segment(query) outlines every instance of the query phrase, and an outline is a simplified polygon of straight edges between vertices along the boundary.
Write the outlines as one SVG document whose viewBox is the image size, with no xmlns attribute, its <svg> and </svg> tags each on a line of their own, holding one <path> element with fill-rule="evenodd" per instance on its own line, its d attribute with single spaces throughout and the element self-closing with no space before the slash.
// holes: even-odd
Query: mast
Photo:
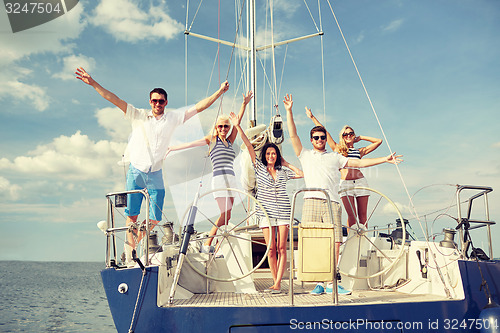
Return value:
<svg viewBox="0 0 500 333">
<path fill-rule="evenodd" d="M 198 12 L 201 2 L 194 16 L 192 23 L 188 26 L 188 10 L 186 13 L 186 29 L 184 33 L 186 36 L 185 40 L 186 66 L 185 74 L 186 90 L 187 92 L 187 73 L 188 69 L 187 60 L 187 37 L 190 36 L 229 46 L 246 52 L 246 87 L 254 93 L 254 97 L 249 103 L 247 115 L 248 123 L 249 128 L 257 125 L 257 102 L 258 98 L 257 89 L 257 52 L 272 48 L 273 58 L 273 77 L 275 93 L 277 93 L 275 67 L 274 51 L 275 47 L 288 44 L 306 39 L 324 35 L 318 28 L 316 33 L 283 41 L 275 42 L 273 35 L 271 45 L 263 45 L 256 48 L 255 34 L 256 36 L 256 0 L 246 0 L 246 17 L 247 19 L 246 43 L 236 44 L 236 37 L 232 42 L 218 38 L 211 37 L 196 33 L 191 31 L 193 24 Z M 189 0 L 187 0 L 187 7 L 189 7 Z M 277 95 L 272 97 L 277 100 Z M 274 105 L 278 102 L 274 100 Z M 272 2 L 271 0 L 271 11 L 272 9 Z M 243 2 L 242 7 L 245 5 Z"/>
</svg>

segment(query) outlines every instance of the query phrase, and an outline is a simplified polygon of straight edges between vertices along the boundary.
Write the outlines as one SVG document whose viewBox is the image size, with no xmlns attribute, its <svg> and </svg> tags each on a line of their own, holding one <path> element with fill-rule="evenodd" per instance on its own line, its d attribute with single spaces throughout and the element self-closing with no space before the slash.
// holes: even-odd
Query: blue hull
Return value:
<svg viewBox="0 0 500 333">
<path fill-rule="evenodd" d="M 458 261 L 466 296 L 464 300 L 453 300 L 430 302 L 414 302 L 391 304 L 363 304 L 327 306 L 234 307 L 189 307 L 183 306 L 166 308 L 157 306 L 158 267 L 148 267 L 141 291 L 141 296 L 137 301 L 137 296 L 143 275 L 141 269 L 120 269 L 108 268 L 100 272 L 112 315 L 118 332 L 129 332 L 133 316 L 133 332 L 283 332 L 307 330 L 336 330 L 344 332 L 480 332 L 482 322 L 476 321 L 487 301 L 484 291 L 480 290 L 482 279 L 477 263 L 472 261 Z M 480 263 L 481 269 L 490 289 L 493 300 L 500 304 L 500 260 Z M 117 291 L 118 284 L 125 282 L 129 287 L 127 293 L 122 294 Z"/>
</svg>

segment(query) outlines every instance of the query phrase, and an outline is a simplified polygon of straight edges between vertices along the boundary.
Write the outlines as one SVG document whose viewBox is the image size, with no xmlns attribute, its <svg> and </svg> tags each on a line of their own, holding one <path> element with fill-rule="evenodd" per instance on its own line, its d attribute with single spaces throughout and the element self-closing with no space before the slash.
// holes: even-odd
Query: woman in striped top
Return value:
<svg viewBox="0 0 500 333">
<path fill-rule="evenodd" d="M 233 163 L 236 156 L 233 145 L 238 131 L 231 131 L 230 121 L 228 115 L 220 115 L 217 119 L 213 131 L 202 139 L 176 146 L 169 147 L 167 154 L 171 151 L 179 150 L 206 145 L 210 147 L 209 154 L 212 164 L 213 173 L 212 176 L 212 189 L 238 188 L 233 167 Z M 214 196 L 220 211 L 220 215 L 216 222 L 216 226 L 212 226 L 207 239 L 201 248 L 201 252 L 206 253 L 211 253 L 215 252 L 215 248 L 211 245 L 218 228 L 225 224 L 227 224 L 231 217 L 231 212 L 235 194 L 230 191 L 223 190 L 214 192 Z M 240 121 L 244 113 L 246 106 L 252 98 L 252 94 L 250 91 L 244 98 L 238 117 L 238 121 Z"/>
<path fill-rule="evenodd" d="M 348 216 L 348 228 L 357 223 L 356 220 L 359 219 L 359 223 L 366 226 L 368 201 L 370 193 L 368 190 L 358 189 L 353 189 L 353 187 L 368 187 L 368 183 L 359 168 L 345 168 L 340 170 L 341 174 L 340 188 L 342 201 Z M 356 136 L 352 127 L 345 125 L 339 133 L 339 141 L 338 145 L 327 131 L 327 142 L 331 149 L 348 158 L 359 159 L 378 148 L 382 142 L 382 139 L 375 138 L 364 136 Z M 306 115 L 318 126 L 322 126 L 320 122 L 315 118 L 310 109 L 306 108 Z M 362 140 L 370 142 L 368 146 L 360 148 L 354 148 L 354 144 Z"/>
<path fill-rule="evenodd" d="M 257 208 L 257 215 L 259 218 L 259 225 L 263 232 L 266 243 L 270 246 L 268 257 L 269 264 L 274 283 L 269 289 L 272 293 L 280 293 L 281 281 L 286 265 L 286 245 L 290 220 L 291 208 L 289 199 L 286 190 L 286 182 L 290 179 L 303 178 L 303 171 L 287 162 L 281 155 L 279 148 L 273 143 L 268 143 L 263 147 L 260 158 L 257 158 L 253 146 L 239 125 L 240 120 L 238 116 L 231 112 L 230 117 L 234 126 L 238 131 L 242 139 L 248 150 L 255 169 L 257 186 L 257 198 L 261 203 L 268 215 L 269 221 L 264 218 L 264 213 Z M 277 231 L 277 245 L 275 237 Z"/>
</svg>

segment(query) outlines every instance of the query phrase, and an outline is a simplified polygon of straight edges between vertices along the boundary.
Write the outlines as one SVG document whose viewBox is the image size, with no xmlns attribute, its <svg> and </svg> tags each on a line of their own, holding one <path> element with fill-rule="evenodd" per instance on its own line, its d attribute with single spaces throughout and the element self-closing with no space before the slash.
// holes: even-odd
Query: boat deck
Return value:
<svg viewBox="0 0 500 333">
<path fill-rule="evenodd" d="M 290 305 L 290 299 L 288 293 L 289 287 L 288 280 L 282 282 L 281 294 L 273 294 L 265 290 L 273 283 L 271 278 L 256 278 L 254 281 L 256 287 L 257 293 L 249 294 L 225 292 L 217 292 L 206 294 L 195 294 L 189 299 L 175 300 L 173 306 L 199 307 L 230 306 L 286 306 Z M 339 295 L 338 300 L 339 305 L 380 304 L 395 303 L 443 301 L 448 299 L 444 297 L 433 295 L 422 295 L 424 294 L 411 295 L 391 290 L 363 290 L 359 291 L 354 291 L 349 295 Z M 309 293 L 314 287 L 316 283 L 306 283 L 296 282 L 294 285 L 294 306 L 325 306 L 334 304 L 332 294 L 312 295 Z"/>
</svg>

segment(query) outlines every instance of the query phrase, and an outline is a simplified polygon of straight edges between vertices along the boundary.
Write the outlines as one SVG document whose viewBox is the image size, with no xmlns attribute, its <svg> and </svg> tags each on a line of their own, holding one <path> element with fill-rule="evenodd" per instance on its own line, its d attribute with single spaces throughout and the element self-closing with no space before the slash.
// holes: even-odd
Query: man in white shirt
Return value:
<svg viewBox="0 0 500 333">
<path fill-rule="evenodd" d="M 399 158 L 401 155 L 392 154 L 385 157 L 375 158 L 353 159 L 347 158 L 335 152 L 328 153 L 325 148 L 327 142 L 326 131 L 324 127 L 320 126 L 314 127 L 310 132 L 310 141 L 313 146 L 312 150 L 304 148 L 298 136 L 293 117 L 292 109 L 293 103 L 292 96 L 287 94 L 283 102 L 287 113 L 287 124 L 289 133 L 293 148 L 301 163 L 304 176 L 305 184 L 307 188 L 321 188 L 326 189 L 331 201 L 333 215 L 333 222 L 335 231 L 336 253 L 336 262 L 338 262 L 339 251 L 342 240 L 341 210 L 339 194 L 340 169 L 347 167 L 352 167 L 359 168 L 372 166 L 384 163 L 391 163 L 396 164 L 402 162 Z M 332 223 L 325 197 L 322 192 L 309 192 L 304 195 L 304 204 L 302 212 L 302 222 L 315 222 Z M 325 289 L 321 282 L 311 293 L 318 295 L 324 293 Z M 339 293 L 345 294 L 350 293 L 339 285 L 338 288 Z M 331 288 L 327 288 L 327 292 L 331 292 Z"/>
<path fill-rule="evenodd" d="M 167 94 L 162 88 L 156 88 L 151 91 L 149 102 L 152 110 L 138 109 L 127 103 L 111 92 L 104 88 L 93 79 L 81 66 L 75 72 L 76 78 L 91 86 L 104 98 L 119 108 L 132 123 L 132 131 L 129 142 L 128 149 L 130 160 L 130 164 L 127 176 L 127 190 L 134 190 L 147 188 L 150 199 L 150 210 L 149 215 L 152 229 L 161 219 L 165 190 L 162 175 L 162 163 L 175 128 L 182 124 L 196 114 L 208 108 L 224 93 L 230 88 L 226 80 L 215 93 L 194 105 L 165 113 L 165 108 L 168 103 Z M 126 212 L 127 218 L 127 226 L 137 222 L 143 197 L 140 193 L 128 195 Z M 136 240 L 130 231 L 127 236 L 129 248 L 126 245 L 126 261 L 130 261 L 132 249 L 136 248 L 136 241 L 139 242 L 143 235 L 140 232 Z"/>
</svg>

